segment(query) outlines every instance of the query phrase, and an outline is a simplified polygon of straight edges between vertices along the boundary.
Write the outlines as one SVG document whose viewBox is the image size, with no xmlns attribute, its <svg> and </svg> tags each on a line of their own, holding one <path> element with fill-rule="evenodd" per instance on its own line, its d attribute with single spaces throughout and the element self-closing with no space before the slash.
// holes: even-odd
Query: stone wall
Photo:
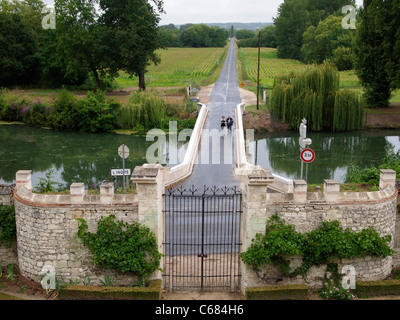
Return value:
<svg viewBox="0 0 400 320">
<path fill-rule="evenodd" d="M 243 205 L 242 234 L 242 252 L 246 251 L 257 233 L 265 233 L 266 223 L 271 216 L 277 214 L 289 224 L 293 224 L 298 232 L 305 233 L 320 227 L 323 221 L 339 221 L 343 228 L 348 228 L 357 232 L 372 226 L 381 236 L 392 235 L 390 246 L 395 247 L 397 191 L 395 184 L 396 173 L 391 170 L 381 170 L 380 191 L 355 193 L 341 192 L 339 181 L 325 180 L 323 192 L 308 193 L 306 181 L 293 181 L 293 193 L 283 193 L 267 192 L 272 180 L 262 179 L 261 168 L 254 167 L 253 173 L 248 169 L 246 175 L 239 176 L 241 180 L 241 189 L 245 200 Z M 356 268 L 356 280 L 380 280 L 386 278 L 390 273 L 394 265 L 394 260 L 391 256 L 384 259 L 377 257 L 365 257 L 361 259 L 338 261 L 340 271 L 343 265 L 351 265 Z M 301 277 L 293 279 L 283 279 L 275 267 L 270 266 L 266 269 L 257 273 L 242 263 L 242 290 L 249 286 L 261 286 L 267 283 L 305 283 Z M 308 279 L 311 285 L 319 285 L 325 272 L 326 266 L 310 270 Z M 301 263 L 300 257 L 292 257 L 291 262 L 293 267 Z M 268 176 L 268 170 L 263 174 Z"/>
<path fill-rule="evenodd" d="M 48 195 L 34 194 L 28 185 L 22 184 L 17 185 L 17 190 L 14 196 L 15 200 L 17 234 L 18 244 L 18 262 L 21 273 L 27 278 L 40 283 L 43 266 L 51 266 L 55 268 L 57 277 L 67 280 L 82 280 L 87 277 L 91 278 L 93 284 L 97 284 L 108 275 L 114 276 L 122 286 L 136 281 L 136 276 L 101 270 L 93 265 L 89 249 L 83 245 L 77 234 L 79 223 L 76 219 L 81 217 L 87 221 L 90 232 L 95 232 L 100 218 L 115 215 L 117 220 L 121 220 L 128 223 L 139 222 L 137 194 L 114 195 L 113 184 L 101 185 L 101 196 L 86 196 L 83 184 L 73 184 L 70 191 L 70 195 Z"/>
<path fill-rule="evenodd" d="M 13 203 L 13 192 L 15 188 L 15 185 L 0 185 L 0 205 L 12 205 Z"/>
</svg>

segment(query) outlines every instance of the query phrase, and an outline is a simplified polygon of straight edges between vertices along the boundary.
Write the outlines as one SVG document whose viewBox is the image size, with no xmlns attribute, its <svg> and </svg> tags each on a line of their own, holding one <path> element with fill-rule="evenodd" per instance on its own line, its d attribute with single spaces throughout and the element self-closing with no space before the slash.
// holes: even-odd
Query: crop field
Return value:
<svg viewBox="0 0 400 320">
<path fill-rule="evenodd" d="M 307 66 L 300 61 L 288 59 L 279 59 L 277 56 L 277 49 L 271 48 L 261 48 L 260 61 L 260 84 L 265 87 L 272 87 L 276 76 L 287 74 L 291 72 L 300 72 Z M 254 83 L 257 83 L 258 59 L 258 48 L 240 48 L 239 53 L 240 61 L 242 62 L 244 75 L 247 79 Z M 358 87 L 360 86 L 358 78 L 352 70 L 340 72 L 340 87 Z"/>
<path fill-rule="evenodd" d="M 195 83 L 202 84 L 209 84 L 213 82 L 213 74 L 216 69 L 223 64 L 223 61 L 227 51 L 227 47 L 223 48 L 169 48 L 166 50 L 161 50 L 157 51 L 161 59 L 161 63 L 157 66 L 151 65 L 148 67 L 148 71 L 145 76 L 146 84 L 147 87 L 175 87 L 184 86 Z M 138 79 L 135 77 L 130 79 L 128 75 L 121 73 L 117 80 L 119 86 L 123 88 L 138 86 Z"/>
</svg>

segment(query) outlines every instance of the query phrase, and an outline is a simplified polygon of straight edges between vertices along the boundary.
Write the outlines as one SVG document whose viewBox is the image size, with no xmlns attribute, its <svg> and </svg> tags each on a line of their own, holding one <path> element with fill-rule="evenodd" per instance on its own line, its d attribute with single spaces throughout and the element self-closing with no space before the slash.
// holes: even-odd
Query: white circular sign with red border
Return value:
<svg viewBox="0 0 400 320">
<path fill-rule="evenodd" d="M 306 163 L 310 163 L 314 161 L 315 159 L 315 152 L 313 150 L 309 149 L 304 149 L 301 153 L 300 157 L 302 161 Z"/>
</svg>

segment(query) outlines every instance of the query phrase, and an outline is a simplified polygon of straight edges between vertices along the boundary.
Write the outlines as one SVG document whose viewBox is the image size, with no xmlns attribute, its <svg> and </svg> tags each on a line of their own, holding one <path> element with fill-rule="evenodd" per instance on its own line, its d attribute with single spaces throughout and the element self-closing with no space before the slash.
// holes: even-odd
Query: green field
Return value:
<svg viewBox="0 0 400 320">
<path fill-rule="evenodd" d="M 291 72 L 300 72 L 305 69 L 307 65 L 297 60 L 285 59 L 279 59 L 277 56 L 277 49 L 271 48 L 261 48 L 260 61 L 260 83 L 262 86 L 272 88 L 276 76 L 287 74 Z M 243 75 L 247 78 L 244 80 L 249 80 L 254 83 L 257 83 L 258 61 L 258 48 L 239 48 L 239 54 L 243 67 Z M 353 71 L 344 71 L 340 73 L 340 87 L 358 87 L 360 86 L 357 75 Z"/>
<path fill-rule="evenodd" d="M 261 48 L 260 61 L 260 85 L 265 88 L 268 88 L 269 93 L 273 86 L 274 80 L 275 77 L 293 72 L 300 72 L 305 69 L 307 65 L 297 60 L 285 59 L 279 59 L 277 56 L 277 49 L 271 48 Z M 248 90 L 256 91 L 258 64 L 258 48 L 240 48 L 237 53 L 241 63 L 238 69 L 238 73 L 241 78 L 239 81 L 250 80 L 251 84 L 246 86 Z M 343 88 L 351 88 L 350 89 L 361 93 L 363 90 L 358 78 L 354 70 L 340 71 L 340 87 Z M 390 102 L 400 102 L 400 89 L 399 91 L 394 92 Z"/>
<path fill-rule="evenodd" d="M 195 83 L 203 85 L 207 85 L 216 81 L 220 68 L 222 65 L 227 52 L 227 47 L 223 48 L 169 48 L 166 50 L 158 50 L 157 53 L 161 59 L 161 63 L 156 66 L 152 65 L 148 67 L 148 71 L 145 76 L 147 87 L 180 87 Z M 116 79 L 120 87 L 125 88 L 138 86 L 138 79 L 135 77 L 131 79 L 126 74 L 121 73 L 119 77 Z M 220 63 L 218 64 L 218 59 Z"/>
</svg>

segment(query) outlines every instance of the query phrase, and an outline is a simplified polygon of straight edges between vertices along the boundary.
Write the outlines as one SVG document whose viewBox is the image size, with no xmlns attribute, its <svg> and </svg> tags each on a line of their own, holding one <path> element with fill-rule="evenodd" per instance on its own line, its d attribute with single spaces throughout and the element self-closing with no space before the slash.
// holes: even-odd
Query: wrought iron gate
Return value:
<svg viewBox="0 0 400 320">
<path fill-rule="evenodd" d="M 239 256 L 240 244 L 241 193 L 235 188 L 219 188 L 215 187 L 211 188 L 203 187 L 200 193 L 193 187 L 188 190 L 181 188 L 168 190 L 164 196 L 165 241 L 164 246 L 164 288 L 171 291 L 182 290 L 225 290 L 236 291 L 240 289 L 240 279 Z"/>
</svg>

